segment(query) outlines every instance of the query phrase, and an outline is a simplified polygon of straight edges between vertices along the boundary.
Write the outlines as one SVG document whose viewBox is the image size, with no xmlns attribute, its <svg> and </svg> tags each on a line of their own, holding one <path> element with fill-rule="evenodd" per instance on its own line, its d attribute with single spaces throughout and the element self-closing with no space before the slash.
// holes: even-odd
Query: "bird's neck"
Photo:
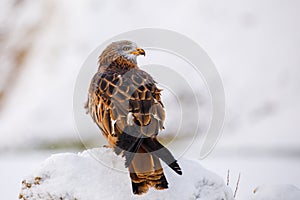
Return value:
<svg viewBox="0 0 300 200">
<path fill-rule="evenodd" d="M 122 71 L 126 70 L 137 69 L 138 67 L 136 61 L 128 59 L 122 56 L 121 56 L 117 58 L 108 63 L 99 63 L 99 71 Z"/>
</svg>

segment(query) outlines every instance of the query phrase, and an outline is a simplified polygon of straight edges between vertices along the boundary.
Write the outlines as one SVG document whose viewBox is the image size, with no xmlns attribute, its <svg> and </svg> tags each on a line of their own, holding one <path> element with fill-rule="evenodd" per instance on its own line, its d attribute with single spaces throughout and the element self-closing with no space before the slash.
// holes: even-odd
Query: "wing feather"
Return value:
<svg viewBox="0 0 300 200">
<path fill-rule="evenodd" d="M 158 134 L 158 131 L 164 128 L 163 126 L 165 118 L 165 113 L 163 105 L 160 98 L 160 94 L 161 90 L 156 87 L 155 82 L 149 74 L 139 69 L 134 69 L 124 73 L 112 72 L 96 73 L 92 80 L 89 91 L 88 102 L 88 106 L 89 112 L 95 122 L 100 128 L 105 136 L 117 137 L 127 126 L 131 126 L 132 122 L 139 128 L 139 132 L 147 136 L 154 136 Z M 129 115 L 134 119 L 129 119 Z"/>
</svg>

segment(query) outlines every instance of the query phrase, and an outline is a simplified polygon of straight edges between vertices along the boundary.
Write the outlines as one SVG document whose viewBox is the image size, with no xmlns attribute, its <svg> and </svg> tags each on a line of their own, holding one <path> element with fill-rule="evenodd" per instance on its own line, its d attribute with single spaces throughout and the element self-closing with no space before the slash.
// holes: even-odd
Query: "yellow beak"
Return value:
<svg viewBox="0 0 300 200">
<path fill-rule="evenodd" d="M 141 48 L 137 48 L 136 51 L 131 52 L 131 54 L 138 55 L 144 55 L 145 57 L 145 51 Z"/>
</svg>

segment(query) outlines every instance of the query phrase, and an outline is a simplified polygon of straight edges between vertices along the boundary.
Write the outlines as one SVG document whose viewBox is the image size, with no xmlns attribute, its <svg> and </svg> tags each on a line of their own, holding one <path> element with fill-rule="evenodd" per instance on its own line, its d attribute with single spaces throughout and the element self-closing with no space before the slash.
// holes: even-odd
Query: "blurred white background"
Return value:
<svg viewBox="0 0 300 200">
<path fill-rule="evenodd" d="M 149 27 L 168 29 L 184 34 L 204 48 L 215 64 L 223 80 L 226 94 L 226 110 L 227 114 L 222 137 L 212 154 L 202 161 L 204 166 L 225 178 L 227 169 L 231 170 L 232 184 L 240 171 L 242 176 L 237 199 L 245 199 L 258 184 L 290 183 L 300 188 L 300 138 L 299 134 L 300 92 L 300 0 L 230 0 L 226 1 L 208 0 L 201 1 L 195 0 L 182 1 L 176 0 L 154 1 L 120 0 L 114 1 L 84 0 L 1 0 L 0 5 L 0 179 L 0 186 L 3 199 L 15 199 L 20 189 L 22 177 L 27 175 L 52 153 L 70 151 L 79 151 L 82 147 L 74 128 L 72 108 L 74 85 L 81 66 L 91 51 L 104 41 L 117 34 L 139 28 Z M 203 111 L 209 103 L 204 101 Z M 167 115 L 168 120 L 172 120 L 172 115 Z"/>
</svg>

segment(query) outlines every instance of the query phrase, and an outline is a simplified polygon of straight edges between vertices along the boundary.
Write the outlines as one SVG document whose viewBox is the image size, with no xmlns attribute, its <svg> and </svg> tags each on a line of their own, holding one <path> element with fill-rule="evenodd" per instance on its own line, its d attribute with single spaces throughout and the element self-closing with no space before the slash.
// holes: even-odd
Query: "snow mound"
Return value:
<svg viewBox="0 0 300 200">
<path fill-rule="evenodd" d="M 96 148 L 76 154 L 72 153 L 66 153 L 53 155 L 44 162 L 40 168 L 22 182 L 22 188 L 19 197 L 20 199 L 29 200 L 43 199 L 44 200 L 77 200 L 112 199 L 137 199 L 141 200 L 148 199 L 162 200 L 171 199 L 177 200 L 187 199 L 210 200 L 233 200 L 231 189 L 225 185 L 222 179 L 215 174 L 205 169 L 195 160 L 180 160 L 179 162 L 183 171 L 183 175 L 179 176 L 166 167 L 164 168 L 165 174 L 169 183 L 169 189 L 160 191 L 152 189 L 147 193 L 141 196 L 133 195 L 131 191 L 131 182 L 127 170 L 124 166 L 124 159 L 114 154 L 111 149 L 105 148 Z"/>
<path fill-rule="evenodd" d="M 299 200 L 300 198 L 300 190 L 297 188 L 291 185 L 275 185 L 271 186 L 261 186 L 257 187 L 254 191 L 253 200 Z"/>
</svg>

